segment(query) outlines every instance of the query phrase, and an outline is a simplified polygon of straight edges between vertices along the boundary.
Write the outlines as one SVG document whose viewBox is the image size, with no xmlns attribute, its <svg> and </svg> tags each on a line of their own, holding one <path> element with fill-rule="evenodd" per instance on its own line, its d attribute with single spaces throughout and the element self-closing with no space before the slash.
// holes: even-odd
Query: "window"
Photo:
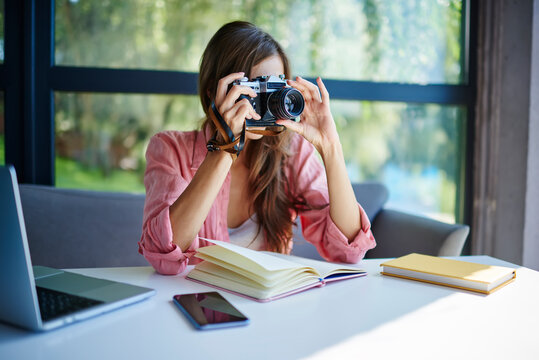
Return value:
<svg viewBox="0 0 539 360">
<path fill-rule="evenodd" d="M 58 65 L 122 68 L 145 68 L 197 72 L 200 58 L 209 39 L 222 24 L 237 19 L 245 19 L 259 25 L 275 37 L 286 49 L 296 73 L 305 76 L 322 76 L 326 78 L 415 83 L 459 83 L 461 76 L 460 52 L 461 2 L 453 0 L 433 1 L 342 0 L 338 1 L 310 0 L 295 0 L 276 2 L 263 0 L 249 1 L 192 0 L 87 1 L 57 0 L 56 5 L 55 58 Z"/>
<path fill-rule="evenodd" d="M 339 101 L 332 101 L 332 107 L 338 131 L 339 131 L 350 178 L 352 182 L 371 181 L 378 181 L 386 184 L 390 191 L 389 201 L 386 206 L 408 212 L 421 214 L 447 222 L 455 222 L 461 211 L 457 199 L 461 197 L 460 179 L 463 164 L 462 157 L 465 150 L 465 134 L 466 108 L 461 106 L 444 106 L 433 104 L 410 104 L 394 102 Z"/>
<path fill-rule="evenodd" d="M 204 115 L 197 96 L 179 95 L 172 96 L 167 95 L 106 94 L 84 93 L 72 93 L 56 92 L 55 97 L 56 115 L 55 119 L 56 177 L 56 185 L 60 187 L 132 192 L 144 192 L 143 177 L 145 166 L 145 150 L 149 139 L 154 133 L 164 130 L 189 130 L 198 128 Z"/>
<path fill-rule="evenodd" d="M 209 39 L 222 24 L 237 19 L 251 21 L 270 33 L 283 45 L 291 61 L 293 74 L 311 78 L 321 75 L 332 95 L 332 109 L 343 144 L 349 176 L 353 182 L 380 181 L 388 186 L 390 193 L 388 206 L 449 221 L 465 222 L 470 190 L 471 149 L 468 145 L 473 113 L 474 83 L 469 81 L 469 66 L 475 62 L 469 59 L 477 4 L 470 0 L 405 1 L 373 0 L 291 0 L 287 1 L 247 0 L 230 1 L 208 0 L 142 0 L 124 1 L 42 0 L 36 3 L 36 24 L 30 47 L 35 46 L 35 78 L 23 84 L 37 101 L 26 120 L 24 134 L 30 152 L 16 159 L 20 166 L 33 170 L 24 175 L 26 182 L 48 183 L 63 187 L 143 192 L 144 153 L 151 134 L 166 129 L 187 130 L 197 128 L 203 115 L 197 98 L 196 79 L 200 58 Z M 28 75 L 32 62 L 19 60 L 11 64 L 21 64 L 20 73 Z M 18 119 L 14 116 L 6 121 L 11 129 Z M 25 24 L 34 21 L 32 15 L 25 15 Z M 52 90 L 53 95 L 50 104 L 46 100 Z M 48 151 L 40 151 L 43 146 L 52 146 Z M 48 171 L 48 175 L 40 179 L 40 173 Z"/>
<path fill-rule="evenodd" d="M 56 3 L 55 59 L 59 65 L 123 68 L 146 68 L 196 72 L 205 44 L 220 25 L 235 18 L 242 18 L 255 22 L 275 36 L 283 45 L 290 56 L 294 72 L 306 76 L 322 76 L 329 79 L 415 83 L 460 83 L 463 77 L 461 53 L 461 1 L 424 2 L 352 1 L 329 2 L 325 1 L 254 2 L 188 1 L 78 2 L 63 0 Z M 351 181 L 383 181 L 390 189 L 390 206 L 410 210 L 449 221 L 455 221 L 462 166 L 461 146 L 466 113 L 462 107 L 380 102 L 335 101 L 332 106 L 345 150 Z M 130 189 L 139 190 L 144 166 L 144 145 L 151 134 L 173 124 L 169 118 L 182 119 L 175 129 L 194 127 L 201 114 L 195 97 L 186 105 L 187 98 L 178 99 L 156 95 L 143 97 L 136 95 L 56 94 L 56 174 L 58 186 L 116 189 L 114 178 L 121 169 L 139 179 Z M 101 174 L 102 179 L 77 175 L 85 172 Z M 176 116 L 170 111 L 174 105 L 183 109 Z M 87 179 L 88 183 L 82 183 L 74 178 Z"/>
</svg>

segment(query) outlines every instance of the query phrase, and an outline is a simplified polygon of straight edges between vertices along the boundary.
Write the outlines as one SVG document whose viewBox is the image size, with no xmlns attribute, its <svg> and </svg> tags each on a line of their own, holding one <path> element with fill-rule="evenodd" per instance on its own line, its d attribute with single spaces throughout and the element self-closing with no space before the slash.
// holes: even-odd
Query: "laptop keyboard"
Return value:
<svg viewBox="0 0 539 360">
<path fill-rule="evenodd" d="M 54 319 L 64 315 L 88 308 L 103 303 L 102 301 L 95 300 L 70 294 L 36 286 L 42 321 L 45 321 Z"/>
</svg>

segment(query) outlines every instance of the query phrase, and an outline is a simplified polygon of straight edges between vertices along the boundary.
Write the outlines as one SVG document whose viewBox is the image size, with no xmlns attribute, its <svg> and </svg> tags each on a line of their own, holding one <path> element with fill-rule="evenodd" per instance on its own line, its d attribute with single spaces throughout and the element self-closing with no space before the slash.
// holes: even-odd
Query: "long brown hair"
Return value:
<svg viewBox="0 0 539 360">
<path fill-rule="evenodd" d="M 248 186 L 251 207 L 249 213 L 253 211 L 258 215 L 259 231 L 263 231 L 266 241 L 266 247 L 271 251 L 286 252 L 292 236 L 292 224 L 291 213 L 296 212 L 303 205 L 301 201 L 294 200 L 290 197 L 289 188 L 284 173 L 284 166 L 289 155 L 288 151 L 292 134 L 288 131 L 284 131 L 276 136 L 265 136 L 258 140 L 249 142 L 248 147 L 242 152 L 241 156 L 246 156 L 246 163 L 249 169 Z M 215 132 L 215 127 L 208 119 L 208 111 L 211 101 L 215 98 L 218 81 L 222 78 L 231 73 L 243 71 L 249 79 L 253 67 L 268 57 L 277 55 L 281 58 L 284 68 L 286 78 L 290 77 L 290 69 L 288 60 L 282 48 L 274 38 L 251 23 L 240 21 L 236 21 L 224 25 L 215 34 L 209 42 L 202 56 L 198 82 L 199 96 L 206 115 L 202 128 L 208 126 Z"/>
</svg>

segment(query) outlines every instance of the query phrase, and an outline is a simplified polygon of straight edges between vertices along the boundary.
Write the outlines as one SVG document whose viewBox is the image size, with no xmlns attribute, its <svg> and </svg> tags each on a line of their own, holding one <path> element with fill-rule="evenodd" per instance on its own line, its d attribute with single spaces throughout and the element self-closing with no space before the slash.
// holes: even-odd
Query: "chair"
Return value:
<svg viewBox="0 0 539 360">
<path fill-rule="evenodd" d="M 115 193 L 79 190 L 64 189 L 47 186 L 30 185 L 20 185 L 20 192 L 32 261 L 36 265 L 41 265 L 59 268 L 108 267 L 148 265 L 147 261 L 138 252 L 137 242 L 141 237 L 144 195 L 140 194 Z"/>
<path fill-rule="evenodd" d="M 428 218 L 409 214 L 394 210 L 386 209 L 382 209 L 374 219 L 372 225 L 372 230 L 378 245 L 367 253 L 367 258 L 378 258 L 399 257 L 414 252 L 430 255 L 439 256 L 460 256 L 469 232 L 469 226 L 460 224 L 450 224 L 438 221 Z"/>
<path fill-rule="evenodd" d="M 378 245 L 366 253 L 366 258 L 386 258 L 397 257 L 414 252 L 437 256 L 460 256 L 469 232 L 469 226 L 460 224 L 449 224 L 428 218 L 389 209 L 383 207 L 388 198 L 388 190 L 382 183 L 361 183 L 352 185 L 356 197 L 366 212 L 371 222 L 371 229 Z M 314 246 L 304 240 L 301 234 L 300 224 L 298 220 L 298 225 L 294 232 L 294 246 L 292 254 L 315 259 L 321 259 Z"/>
<path fill-rule="evenodd" d="M 62 268 L 107 267 L 126 266 L 144 266 L 149 264 L 138 252 L 137 243 L 141 236 L 143 207 L 145 196 L 141 194 L 134 194 L 65 189 L 36 185 L 20 185 L 20 191 L 32 260 L 34 264 Z M 366 257 L 396 257 L 412 252 L 436 255 L 460 255 L 469 230 L 468 226 L 457 224 L 447 224 L 434 220 L 383 208 L 388 196 L 387 187 L 378 183 L 353 184 L 355 194 L 372 222 L 372 229 L 378 245 L 368 252 Z M 316 259 L 321 259 L 314 246 L 303 239 L 300 226 L 295 229 L 293 254 Z"/>
</svg>

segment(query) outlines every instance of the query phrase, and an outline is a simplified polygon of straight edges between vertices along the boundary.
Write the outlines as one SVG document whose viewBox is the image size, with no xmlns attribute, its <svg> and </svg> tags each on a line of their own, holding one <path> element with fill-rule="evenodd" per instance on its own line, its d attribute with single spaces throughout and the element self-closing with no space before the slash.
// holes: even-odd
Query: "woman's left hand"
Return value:
<svg viewBox="0 0 539 360">
<path fill-rule="evenodd" d="M 301 117 L 301 121 L 297 123 L 290 120 L 277 120 L 276 123 L 285 126 L 289 129 L 298 133 L 315 146 L 323 160 L 326 172 L 329 200 L 329 211 L 331 218 L 335 224 L 348 239 L 349 243 L 354 240 L 362 228 L 361 215 L 347 172 L 341 145 L 334 120 L 330 110 L 330 101 L 328 92 L 320 77 L 316 79 L 318 86 L 297 76 L 296 81 L 289 80 L 289 84 L 301 92 L 305 100 L 305 107 Z"/>
<path fill-rule="evenodd" d="M 276 123 L 302 135 L 308 141 L 313 144 L 320 154 L 324 154 L 324 150 L 340 143 L 334 120 L 330 110 L 330 101 L 328 92 L 320 77 L 316 79 L 318 86 L 298 76 L 295 80 L 288 80 L 289 85 L 295 88 L 301 92 L 305 100 L 305 107 L 300 122 L 295 122 L 291 120 L 277 120 Z"/>
</svg>

